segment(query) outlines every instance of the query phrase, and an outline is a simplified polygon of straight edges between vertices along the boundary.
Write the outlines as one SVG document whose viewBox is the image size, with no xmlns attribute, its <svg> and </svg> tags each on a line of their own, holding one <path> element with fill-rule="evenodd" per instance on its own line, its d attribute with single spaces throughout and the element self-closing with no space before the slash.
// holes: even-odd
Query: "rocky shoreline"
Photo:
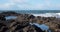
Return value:
<svg viewBox="0 0 60 32">
<path fill-rule="evenodd" d="M 34 15 L 28 14 L 21 14 L 14 12 L 10 11 L 8 12 L 4 12 L 0 13 L 0 32 L 46 32 L 48 31 L 43 31 L 37 27 L 29 24 L 30 23 L 34 23 L 43 24 L 47 24 L 45 25 L 49 26 L 50 30 L 53 32 L 60 32 L 60 19 L 55 17 L 43 17 L 39 16 L 35 17 Z M 6 18 L 8 16 L 16 16 L 18 18 L 14 19 L 6 20 L 5 16 Z"/>
</svg>

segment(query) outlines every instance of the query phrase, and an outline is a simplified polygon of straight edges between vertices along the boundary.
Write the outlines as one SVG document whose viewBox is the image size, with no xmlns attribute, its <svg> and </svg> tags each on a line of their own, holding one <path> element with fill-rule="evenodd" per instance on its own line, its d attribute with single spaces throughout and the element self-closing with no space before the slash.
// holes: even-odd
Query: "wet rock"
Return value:
<svg viewBox="0 0 60 32">
<path fill-rule="evenodd" d="M 58 24 L 58 28 L 60 29 L 60 24 Z"/>
<path fill-rule="evenodd" d="M 31 15 L 27 18 L 30 19 L 34 19 L 36 17 L 32 15 Z"/>
<path fill-rule="evenodd" d="M 59 31 L 60 29 L 60 18 L 59 20 L 54 17 L 40 17 L 42 16 L 35 17 L 34 15 L 26 14 L 19 14 L 15 12 L 9 11 L 7 12 L 0 13 L 0 29 L 1 31 L 0 32 L 8 31 L 11 32 L 43 32 L 40 28 L 34 25 L 32 26 L 28 23 L 32 22 L 33 23 L 45 24 L 49 26 L 50 28 L 51 29 L 55 31 Z M 6 16 L 17 16 L 17 19 L 11 20 L 13 19 L 6 21 L 5 20 L 7 19 L 3 18 Z M 59 26 L 58 24 L 59 22 Z M 3 20 L 4 20 L 4 21 L 3 22 Z M 4 23 L 4 24 L 3 25 L 3 23 Z"/>
<path fill-rule="evenodd" d="M 6 20 L 4 15 L 0 15 L 0 20 L 4 20 L 5 21 Z"/>
</svg>

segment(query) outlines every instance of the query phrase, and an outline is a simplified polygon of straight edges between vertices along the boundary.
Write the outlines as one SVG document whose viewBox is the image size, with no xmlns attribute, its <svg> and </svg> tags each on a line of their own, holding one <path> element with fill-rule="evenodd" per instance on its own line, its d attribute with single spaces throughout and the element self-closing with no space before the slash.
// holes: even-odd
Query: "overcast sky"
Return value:
<svg viewBox="0 0 60 32">
<path fill-rule="evenodd" d="M 60 0 L 0 0 L 0 10 L 60 10 Z"/>
</svg>

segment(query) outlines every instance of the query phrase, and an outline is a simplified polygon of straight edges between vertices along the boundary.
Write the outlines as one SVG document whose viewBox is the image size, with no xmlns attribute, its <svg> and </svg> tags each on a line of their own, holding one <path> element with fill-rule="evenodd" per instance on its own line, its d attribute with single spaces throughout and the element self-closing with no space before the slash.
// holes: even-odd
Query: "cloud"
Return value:
<svg viewBox="0 0 60 32">
<path fill-rule="evenodd" d="M 15 4 L 11 3 L 6 3 L 4 4 L 0 4 L 0 10 L 10 10 L 10 8 Z"/>
<path fill-rule="evenodd" d="M 24 4 L 22 3 L 26 2 L 26 0 L 10 0 L 6 3 L 0 4 L 0 9 L 4 9 L 11 8 L 18 5 L 18 2 L 20 4 Z"/>
<path fill-rule="evenodd" d="M 8 2 L 6 2 L 2 4 L 0 4 L 0 9 L 4 9 L 7 10 L 5 9 L 11 10 L 9 9 L 13 10 L 17 9 L 18 10 L 46 10 L 51 9 L 49 10 L 58 9 L 60 8 L 60 3 L 59 5 L 60 1 L 58 4 L 58 1 L 56 0 L 8 0 L 10 1 L 6 0 Z M 56 3 L 56 4 L 55 5 L 55 3 Z"/>
<path fill-rule="evenodd" d="M 38 4 L 40 3 L 34 4 L 29 4 L 25 3 L 27 4 L 20 4 L 16 6 L 19 8 L 25 10 L 31 10 L 29 9 L 34 10 L 38 10 L 43 9 L 44 5 L 45 4 Z"/>
<path fill-rule="evenodd" d="M 29 1 L 27 0 L 10 0 L 11 3 L 23 3 Z"/>
</svg>

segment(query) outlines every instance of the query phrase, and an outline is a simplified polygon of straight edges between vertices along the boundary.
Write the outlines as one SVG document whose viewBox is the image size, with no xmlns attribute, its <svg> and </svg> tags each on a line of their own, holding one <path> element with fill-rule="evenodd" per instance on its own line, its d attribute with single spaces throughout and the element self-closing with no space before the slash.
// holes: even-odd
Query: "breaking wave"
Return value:
<svg viewBox="0 0 60 32">
<path fill-rule="evenodd" d="M 60 18 L 60 13 L 45 13 L 43 14 L 32 14 L 35 16 L 47 17 L 55 17 Z"/>
</svg>

